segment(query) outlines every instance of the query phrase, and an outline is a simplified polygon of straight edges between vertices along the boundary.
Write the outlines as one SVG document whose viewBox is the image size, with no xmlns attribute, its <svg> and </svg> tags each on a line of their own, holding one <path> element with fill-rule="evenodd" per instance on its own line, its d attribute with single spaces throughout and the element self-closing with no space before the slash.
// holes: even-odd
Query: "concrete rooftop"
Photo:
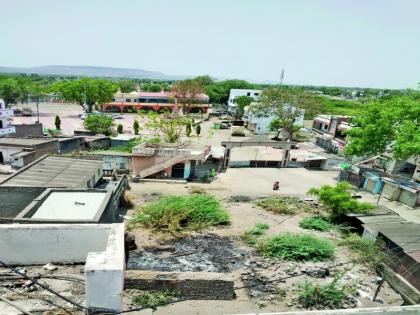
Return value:
<svg viewBox="0 0 420 315">
<path fill-rule="evenodd" d="M 101 161 L 86 160 L 48 156 L 44 156 L 23 168 L 16 173 L 10 176 L 0 183 L 1 186 L 16 186 L 39 187 L 63 187 L 70 188 L 85 187 L 87 182 L 101 167 Z"/>
<path fill-rule="evenodd" d="M 52 192 L 31 217 L 33 219 L 69 220 L 92 220 L 95 216 L 106 197 L 106 191 L 102 192 Z"/>
<path fill-rule="evenodd" d="M 9 146 L 26 147 L 30 147 L 35 146 L 46 143 L 56 141 L 56 139 L 49 139 L 29 138 L 11 138 L 3 137 L 1 138 L 0 139 L 0 146 Z"/>
</svg>

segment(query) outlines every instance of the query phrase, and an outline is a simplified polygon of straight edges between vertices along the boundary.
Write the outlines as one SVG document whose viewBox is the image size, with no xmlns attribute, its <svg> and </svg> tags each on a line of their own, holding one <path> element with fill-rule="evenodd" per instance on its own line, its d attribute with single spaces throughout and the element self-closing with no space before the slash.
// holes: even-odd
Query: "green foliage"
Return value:
<svg viewBox="0 0 420 315">
<path fill-rule="evenodd" d="M 191 137 L 190 136 L 192 132 L 192 126 L 191 122 L 190 122 L 186 124 L 186 133 L 187 137 Z"/>
<path fill-rule="evenodd" d="M 232 80 L 228 80 L 207 84 L 203 87 L 204 89 L 204 93 L 208 95 L 212 103 L 219 104 L 225 104 L 228 102 L 229 94 L 231 89 L 253 89 L 257 87 L 257 85 L 248 82 L 243 80 L 238 80 L 234 79 Z"/>
<path fill-rule="evenodd" d="M 201 132 L 201 128 L 200 124 L 196 124 L 195 128 L 197 136 L 200 136 Z"/>
<path fill-rule="evenodd" d="M 59 116 L 57 115 L 56 114 L 54 123 L 55 125 L 57 130 L 60 130 L 61 128 L 61 120 Z"/>
<path fill-rule="evenodd" d="M 163 87 L 160 84 L 156 83 L 145 83 L 141 85 L 141 89 L 142 91 L 155 92 L 159 92 L 161 91 Z"/>
<path fill-rule="evenodd" d="M 284 128 L 284 121 L 280 120 L 277 117 L 270 122 L 269 126 L 268 126 L 271 131 L 277 131 L 276 138 L 279 138 L 281 128 Z M 303 126 L 295 124 L 291 126 L 289 126 L 289 133 L 290 139 L 295 140 L 295 135 Z"/>
<path fill-rule="evenodd" d="M 117 132 L 120 134 L 124 133 L 123 132 L 123 125 L 122 124 L 118 124 L 117 127 Z"/>
<path fill-rule="evenodd" d="M 129 93 L 133 91 L 135 91 L 136 87 L 136 82 L 132 80 L 121 80 L 117 82 L 120 89 L 122 93 Z"/>
<path fill-rule="evenodd" d="M 137 119 L 135 119 L 133 124 L 133 128 L 135 135 L 138 135 L 139 131 L 140 128 L 139 123 Z"/>
<path fill-rule="evenodd" d="M 259 252 L 266 256 L 273 257 L 285 260 L 300 261 L 323 261 L 333 257 L 335 249 L 333 244 L 327 240 L 318 238 L 314 236 L 305 234 L 284 233 L 267 239 L 259 243 L 257 248 Z"/>
<path fill-rule="evenodd" d="M 308 111 L 320 112 L 321 104 L 317 97 L 310 93 L 298 88 L 276 87 L 269 87 L 262 92 L 258 102 L 254 104 L 251 110 L 258 116 L 263 116 L 267 117 L 273 115 L 279 122 L 284 131 L 289 134 L 289 138 L 291 138 L 293 126 L 297 118 L 301 116 L 303 110 Z"/>
<path fill-rule="evenodd" d="M 377 270 L 382 268 L 382 263 L 391 263 L 391 256 L 386 252 L 381 249 L 375 241 L 364 237 L 361 237 L 355 233 L 351 233 L 337 244 L 340 246 L 344 246 L 348 248 L 355 254 L 356 258 L 359 262 L 364 264 Z"/>
<path fill-rule="evenodd" d="M 340 182 L 334 187 L 327 185 L 322 186 L 318 189 L 312 187 L 308 192 L 308 194 L 315 195 L 319 197 L 319 199 L 327 209 L 329 212 L 329 217 L 332 222 L 338 222 L 344 219 L 345 215 L 349 213 L 365 213 L 375 207 L 369 203 L 361 202 L 356 201 L 358 200 L 353 199 L 351 194 L 348 190 L 352 187 L 346 182 Z"/>
<path fill-rule="evenodd" d="M 109 148 L 108 151 L 120 152 L 131 153 L 133 148 L 142 142 L 144 140 L 140 137 L 137 137 L 137 138 L 130 140 L 127 144 L 123 146 L 113 147 Z"/>
<path fill-rule="evenodd" d="M 229 214 L 221 206 L 218 200 L 210 195 L 195 194 L 187 196 L 168 196 L 160 198 L 158 201 L 151 203 L 142 208 L 139 212 L 134 215 L 131 224 L 141 223 L 146 227 L 165 232 L 169 232 L 175 234 L 187 230 L 200 230 L 211 226 L 229 223 Z"/>
<path fill-rule="evenodd" d="M 420 100 L 417 94 L 409 95 L 401 96 L 393 96 L 372 101 L 366 104 L 363 110 L 351 120 L 353 127 L 348 133 L 350 141 L 345 150 L 345 154 L 350 155 L 362 156 L 379 154 L 385 152 L 388 146 L 392 145 L 394 158 L 404 159 L 412 156 L 416 156 L 420 154 L 420 125 L 418 120 L 420 116 Z"/>
<path fill-rule="evenodd" d="M 53 90 L 61 96 L 65 100 L 71 102 L 75 102 L 83 106 L 85 100 L 88 107 L 86 110 L 88 112 L 92 112 L 92 109 L 95 104 L 101 104 L 112 101 L 113 96 L 117 89 L 117 85 L 107 80 L 101 79 L 83 78 L 77 80 L 69 81 L 65 81 L 57 83 L 53 86 Z"/>
<path fill-rule="evenodd" d="M 333 230 L 334 226 L 323 218 L 318 216 L 313 216 L 315 217 L 307 217 L 300 221 L 299 224 L 300 227 L 306 229 L 321 231 L 328 231 Z"/>
<path fill-rule="evenodd" d="M 236 104 L 236 116 L 241 117 L 244 115 L 244 109 L 252 103 L 254 99 L 252 97 L 248 96 L 237 96 L 234 100 L 234 101 Z"/>
<path fill-rule="evenodd" d="M 84 123 L 84 127 L 88 130 L 95 133 L 96 134 L 103 134 L 109 136 L 111 133 L 111 128 L 113 124 L 112 118 L 108 116 L 102 115 L 90 115 L 85 118 Z"/>
<path fill-rule="evenodd" d="M 365 104 L 354 100 L 337 100 L 322 96 L 317 97 L 321 103 L 322 108 L 321 113 L 325 114 L 338 115 L 353 116 L 358 114 L 364 108 Z M 310 116 L 305 114 L 305 119 L 312 119 L 315 115 Z M 314 113 L 317 114 L 319 113 Z"/>
<path fill-rule="evenodd" d="M 151 111 L 146 113 L 141 111 L 140 110 L 139 115 L 144 118 L 147 118 L 147 122 L 145 124 L 146 127 L 156 132 L 157 137 L 161 134 L 164 136 L 166 142 L 171 143 L 175 143 L 179 141 L 182 132 L 184 128 L 190 121 L 187 117 L 183 116 L 174 116 L 167 112 L 160 114 Z"/>
<path fill-rule="evenodd" d="M 297 289 L 298 295 L 297 299 L 300 305 L 305 308 L 326 309 L 331 309 L 344 308 L 347 302 L 349 302 L 350 298 L 357 293 L 357 287 L 353 283 L 349 284 L 344 284 L 340 283 L 341 274 L 338 274 L 331 282 L 322 285 L 306 281 L 299 284 Z"/>
<path fill-rule="evenodd" d="M 156 310 L 158 306 L 162 306 L 166 305 L 174 300 L 178 294 L 176 291 L 170 290 L 163 291 L 144 292 L 138 295 L 133 296 L 132 301 L 137 305 L 144 308 L 150 308 Z"/>
<path fill-rule="evenodd" d="M 248 230 L 242 235 L 242 239 L 249 245 L 255 245 L 257 242 L 258 237 L 262 236 L 266 231 L 268 228 L 269 230 L 269 225 L 264 223 L 256 223 L 254 227 Z"/>
<path fill-rule="evenodd" d="M 261 200 L 257 200 L 253 203 L 258 206 L 268 211 L 270 211 L 279 214 L 290 215 L 295 214 L 296 210 L 294 207 L 290 207 L 290 199 L 278 197 L 268 197 L 270 198 L 259 199 Z"/>
</svg>

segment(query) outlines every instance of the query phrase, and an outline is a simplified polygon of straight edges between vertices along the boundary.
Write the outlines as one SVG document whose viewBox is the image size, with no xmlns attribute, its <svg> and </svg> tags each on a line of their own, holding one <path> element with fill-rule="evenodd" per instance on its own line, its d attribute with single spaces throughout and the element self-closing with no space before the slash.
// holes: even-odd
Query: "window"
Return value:
<svg viewBox="0 0 420 315">
<path fill-rule="evenodd" d="M 252 94 L 249 92 L 247 92 L 247 96 L 250 96 Z"/>
<path fill-rule="evenodd" d="M 126 99 L 126 102 L 130 102 L 130 99 Z"/>
<path fill-rule="evenodd" d="M 259 96 L 259 93 L 254 93 L 254 96 Z"/>
<path fill-rule="evenodd" d="M 326 124 L 324 127 L 325 130 L 327 130 L 329 126 L 329 125 Z"/>
<path fill-rule="evenodd" d="M 114 99 L 113 97 L 112 102 L 115 102 L 115 98 Z"/>
</svg>

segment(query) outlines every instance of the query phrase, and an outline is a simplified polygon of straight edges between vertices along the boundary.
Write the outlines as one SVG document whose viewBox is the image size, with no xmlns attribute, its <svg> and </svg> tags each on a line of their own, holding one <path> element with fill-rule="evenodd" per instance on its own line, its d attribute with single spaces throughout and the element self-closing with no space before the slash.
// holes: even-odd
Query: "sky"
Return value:
<svg viewBox="0 0 420 315">
<path fill-rule="evenodd" d="M 393 88 L 415 88 L 420 80 L 420 0 L 144 0 L 0 0 L 0 66 L 28 67 L 50 65 L 75 65 L 135 68 L 162 72 L 169 75 L 197 75 L 208 74 L 217 78 L 238 78 L 261 82 L 278 82 L 281 71 L 285 70 L 284 83 L 291 84 Z"/>
</svg>

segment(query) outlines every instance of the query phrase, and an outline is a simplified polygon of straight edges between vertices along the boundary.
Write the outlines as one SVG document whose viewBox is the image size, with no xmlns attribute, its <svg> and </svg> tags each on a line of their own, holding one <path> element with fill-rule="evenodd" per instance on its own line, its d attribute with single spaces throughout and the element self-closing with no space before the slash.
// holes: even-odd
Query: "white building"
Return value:
<svg viewBox="0 0 420 315">
<path fill-rule="evenodd" d="M 271 115 L 266 117 L 259 117 L 254 113 L 252 111 L 252 103 L 251 106 L 245 108 L 245 112 L 242 119 L 246 122 L 248 131 L 249 130 L 255 133 L 266 133 L 270 132 L 269 124 L 275 119 L 275 115 Z M 303 126 L 304 120 L 304 110 L 300 110 L 300 115 L 295 118 L 294 125 L 298 125 Z M 297 109 L 293 107 L 293 112 Z M 291 106 L 289 105 L 283 105 L 286 106 Z"/>
<path fill-rule="evenodd" d="M 13 110 L 9 109 L 6 109 L 5 103 L 3 99 L 0 99 L 0 137 L 3 136 L 13 133 L 15 133 L 15 127 L 11 126 L 9 123 L 8 119 L 14 116 Z"/>
<path fill-rule="evenodd" d="M 255 100 L 257 100 L 260 95 L 262 91 L 261 90 L 245 89 L 231 89 L 230 92 L 228 102 L 228 112 L 233 115 L 235 114 L 236 109 L 236 105 L 234 101 L 236 97 L 241 96 L 249 96 L 253 98 Z"/>
</svg>

